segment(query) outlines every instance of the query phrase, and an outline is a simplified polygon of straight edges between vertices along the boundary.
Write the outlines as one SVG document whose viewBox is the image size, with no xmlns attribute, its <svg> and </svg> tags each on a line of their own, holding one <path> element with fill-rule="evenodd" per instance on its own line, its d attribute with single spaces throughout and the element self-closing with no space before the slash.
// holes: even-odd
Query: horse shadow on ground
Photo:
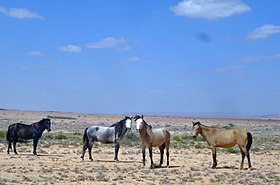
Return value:
<svg viewBox="0 0 280 185">
<path fill-rule="evenodd" d="M 230 166 L 222 166 L 214 168 L 218 170 L 226 169 L 239 170 L 239 168 L 238 167 Z M 243 170 L 256 170 L 253 168 L 249 169 L 247 168 L 243 168 Z"/>
<path fill-rule="evenodd" d="M 35 155 L 27 153 L 22 153 L 18 154 L 13 154 L 15 155 L 11 154 L 7 156 L 14 156 L 12 157 L 18 156 L 33 157 L 63 157 L 66 155 L 52 154 L 39 154 Z"/>
<path fill-rule="evenodd" d="M 140 162 L 129 160 L 121 161 L 109 160 L 95 159 L 97 160 L 89 161 L 91 160 L 87 161 L 85 159 L 84 162 L 89 162 L 90 163 L 94 162 L 105 163 L 116 163 L 116 164 L 120 163 L 124 163 L 128 164 L 133 163 L 142 163 Z"/>
<path fill-rule="evenodd" d="M 175 168 L 179 168 L 182 166 L 174 166 L 176 165 L 172 166 L 164 166 L 156 165 L 151 169 L 170 169 Z"/>
</svg>

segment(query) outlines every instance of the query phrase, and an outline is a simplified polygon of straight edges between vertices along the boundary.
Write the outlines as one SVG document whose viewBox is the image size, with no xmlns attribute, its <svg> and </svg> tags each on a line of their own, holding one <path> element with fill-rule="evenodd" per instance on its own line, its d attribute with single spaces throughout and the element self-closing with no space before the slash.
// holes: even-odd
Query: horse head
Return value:
<svg viewBox="0 0 280 185">
<path fill-rule="evenodd" d="M 45 128 L 45 130 L 46 128 L 49 133 L 51 130 L 51 120 L 48 118 L 46 118 L 42 120 L 44 124 Z"/>
<path fill-rule="evenodd" d="M 136 130 L 139 131 L 142 129 L 144 121 L 143 116 L 142 114 L 142 116 L 136 115 L 133 117 L 133 119 L 136 123 Z"/>
<path fill-rule="evenodd" d="M 130 132 L 131 128 L 132 122 L 132 117 L 125 116 L 125 120 L 124 118 L 125 122 L 125 126 Z"/>
<path fill-rule="evenodd" d="M 195 138 L 199 135 L 197 134 L 201 134 L 202 130 L 200 127 L 201 123 L 199 122 L 192 122 L 193 124 L 192 130 L 192 134 L 193 138 Z"/>
</svg>

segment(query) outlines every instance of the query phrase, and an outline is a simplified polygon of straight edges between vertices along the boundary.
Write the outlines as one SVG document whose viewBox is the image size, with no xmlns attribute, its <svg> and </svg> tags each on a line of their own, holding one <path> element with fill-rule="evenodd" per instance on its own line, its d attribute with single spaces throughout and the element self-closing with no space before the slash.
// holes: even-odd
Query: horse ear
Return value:
<svg viewBox="0 0 280 185">
<path fill-rule="evenodd" d="M 141 116 L 142 120 L 144 117 L 142 114 Z"/>
</svg>

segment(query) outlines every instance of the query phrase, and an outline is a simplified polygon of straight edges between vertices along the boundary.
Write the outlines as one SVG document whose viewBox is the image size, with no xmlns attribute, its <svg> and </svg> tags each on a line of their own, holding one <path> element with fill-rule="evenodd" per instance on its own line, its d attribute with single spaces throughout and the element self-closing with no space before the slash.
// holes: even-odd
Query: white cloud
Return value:
<svg viewBox="0 0 280 185">
<path fill-rule="evenodd" d="M 20 19 L 44 19 L 44 17 L 34 12 L 31 12 L 30 10 L 22 8 L 12 8 L 8 9 L 4 7 L 0 6 L 0 13 L 10 17 L 12 17 Z"/>
<path fill-rule="evenodd" d="M 72 53 L 76 52 L 80 52 L 82 49 L 80 46 L 74 45 L 69 44 L 69 45 L 61 47 L 58 48 L 59 51 Z"/>
<path fill-rule="evenodd" d="M 179 16 L 183 16 L 191 18 L 201 18 L 211 20 L 227 17 L 236 14 L 244 13 L 250 11 L 251 9 L 248 5 L 244 4 L 241 0 L 184 0 L 180 2 L 175 6 L 171 7 L 170 9 L 175 15 Z"/>
<path fill-rule="evenodd" d="M 257 55 L 245 56 L 240 59 L 244 62 L 250 63 L 248 62 L 263 62 L 276 61 L 280 61 L 280 54 L 276 53 L 278 54 L 270 55 L 265 55 L 267 56 L 263 55 L 265 56 Z"/>
<path fill-rule="evenodd" d="M 39 51 L 32 50 L 34 51 L 29 51 L 28 54 L 29 56 L 36 57 L 43 56 L 43 54 Z"/>
<path fill-rule="evenodd" d="M 113 48 L 124 50 L 130 50 L 129 41 L 126 39 L 122 37 L 120 38 L 111 37 L 107 37 L 99 41 L 91 43 L 86 45 L 86 47 L 96 49 Z"/>
<path fill-rule="evenodd" d="M 217 67 L 215 68 L 215 72 L 220 73 L 230 73 L 228 72 L 232 73 L 241 72 L 242 70 L 242 66 L 240 65 L 233 65 L 235 66 L 221 67 Z"/>
<path fill-rule="evenodd" d="M 140 60 L 140 58 L 136 56 L 134 57 L 132 57 L 128 58 L 128 62 L 136 62 Z"/>
<path fill-rule="evenodd" d="M 266 38 L 270 36 L 275 34 L 279 34 L 280 32 L 280 26 L 278 26 L 270 24 L 266 24 L 262 26 L 254 29 L 252 32 L 248 33 L 246 38 L 250 40 L 254 40 Z"/>
</svg>

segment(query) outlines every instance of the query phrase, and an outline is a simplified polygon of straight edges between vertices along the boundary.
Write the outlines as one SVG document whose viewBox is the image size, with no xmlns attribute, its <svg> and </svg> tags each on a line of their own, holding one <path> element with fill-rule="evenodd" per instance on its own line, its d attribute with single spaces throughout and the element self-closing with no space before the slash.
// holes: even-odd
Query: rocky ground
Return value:
<svg viewBox="0 0 280 185">
<path fill-rule="evenodd" d="M 142 155 L 139 143 L 139 137 L 135 130 L 135 125 L 122 143 L 119 155 L 120 162 L 114 162 L 114 148 L 112 144 L 107 145 L 95 144 L 93 150 L 94 161 L 90 162 L 87 153 L 83 162 L 80 158 L 82 143 L 82 134 L 85 128 L 91 125 L 110 125 L 122 119 L 123 115 L 103 115 L 51 112 L 12 111 L 0 110 L 0 184 L 96 184 L 279 184 L 280 180 L 280 122 L 276 120 L 228 119 L 185 118 L 167 117 L 155 117 L 149 116 L 144 119 L 155 127 L 166 127 L 172 133 L 172 139 L 170 153 L 170 168 L 165 167 L 152 169 L 149 168 L 150 161 L 147 152 L 147 164 L 144 168 L 141 163 Z M 219 149 L 217 154 L 218 160 L 218 169 L 211 169 L 212 160 L 211 151 L 201 137 L 194 141 L 190 136 L 192 121 L 199 121 L 205 125 L 221 127 L 237 127 L 246 129 L 252 133 L 254 139 L 251 152 L 252 170 L 247 170 L 247 160 L 245 160 L 245 170 L 239 170 L 241 156 L 237 147 L 230 149 Z M 43 134 L 38 146 L 38 156 L 32 156 L 32 142 L 22 142 L 17 145 L 19 155 L 7 154 L 7 145 L 5 139 L 5 133 L 9 124 L 17 122 L 31 123 L 47 117 L 52 118 L 52 132 Z M 159 163 L 159 150 L 154 147 L 154 162 Z M 166 165 L 166 158 L 164 158 L 164 165 Z"/>
</svg>

